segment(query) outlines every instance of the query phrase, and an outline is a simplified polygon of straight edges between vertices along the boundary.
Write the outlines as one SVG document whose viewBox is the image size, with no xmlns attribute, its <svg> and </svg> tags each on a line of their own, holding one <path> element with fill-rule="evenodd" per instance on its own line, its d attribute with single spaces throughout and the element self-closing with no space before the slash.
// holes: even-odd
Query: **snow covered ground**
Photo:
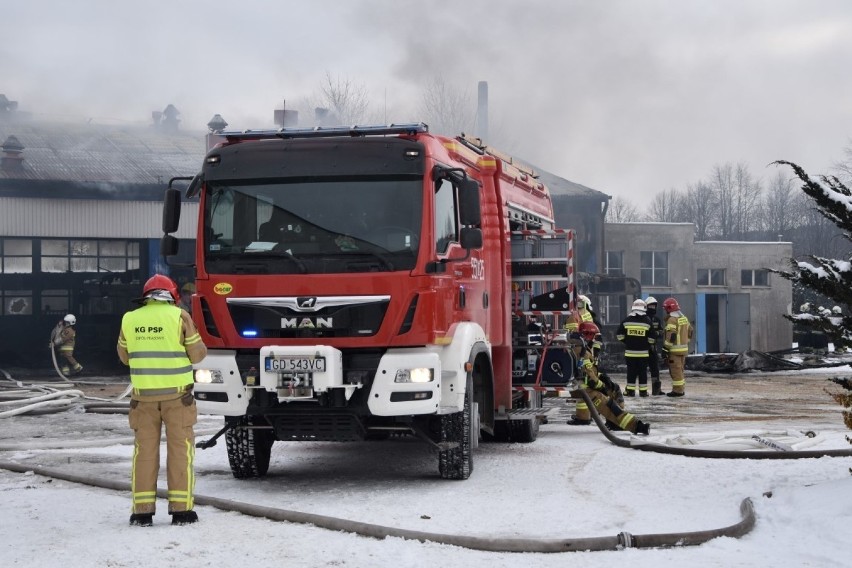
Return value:
<svg viewBox="0 0 852 568">
<path fill-rule="evenodd" d="M 74 568 L 100 566 L 288 566 L 409 567 L 457 565 L 472 568 L 622 564 L 635 568 L 667 566 L 849 566 L 852 555 L 852 458 L 760 460 L 694 458 L 623 449 L 609 442 L 594 426 L 576 427 L 563 423 L 570 407 L 544 426 L 534 444 L 481 444 L 468 481 L 447 481 L 437 478 L 437 457 L 422 443 L 413 439 L 357 443 L 275 443 L 268 478 L 241 482 L 230 475 L 224 442 L 196 454 L 197 494 L 419 531 L 499 538 L 555 539 L 710 530 L 739 522 L 741 501 L 750 497 L 757 515 L 756 528 L 740 539 L 722 537 L 698 546 L 594 552 L 540 553 L 496 553 L 397 538 L 376 539 L 299 524 L 274 522 L 200 505 L 198 525 L 171 527 L 163 500 L 153 528 L 128 527 L 130 506 L 128 493 L 0 469 L 0 565 Z M 839 407 L 824 392 L 827 376 L 851 374 L 849 366 L 816 372 L 751 373 L 740 377 L 689 375 L 687 398 L 628 399 L 629 409 L 653 424 L 651 441 L 715 439 L 717 447 L 747 447 L 754 432 L 813 449 L 849 449 Z M 132 440 L 124 415 L 73 411 L 0 419 L 0 460 L 50 468 L 97 479 L 128 483 Z M 202 440 L 218 429 L 221 418 L 202 417 L 196 430 Z M 818 433 L 815 439 L 801 437 L 808 430 Z"/>
</svg>

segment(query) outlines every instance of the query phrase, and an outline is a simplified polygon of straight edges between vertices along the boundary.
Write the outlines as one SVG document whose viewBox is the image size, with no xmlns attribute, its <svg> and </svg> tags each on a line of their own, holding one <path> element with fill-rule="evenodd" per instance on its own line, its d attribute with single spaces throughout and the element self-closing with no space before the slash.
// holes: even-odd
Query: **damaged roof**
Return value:
<svg viewBox="0 0 852 568">
<path fill-rule="evenodd" d="M 61 124 L 24 120 L 0 121 L 0 146 L 8 146 L 11 152 L 2 151 L 4 167 L 0 167 L 0 180 L 27 180 L 119 184 L 165 184 L 171 177 L 194 175 L 200 169 L 205 150 L 205 133 L 163 129 L 150 125 Z"/>
</svg>

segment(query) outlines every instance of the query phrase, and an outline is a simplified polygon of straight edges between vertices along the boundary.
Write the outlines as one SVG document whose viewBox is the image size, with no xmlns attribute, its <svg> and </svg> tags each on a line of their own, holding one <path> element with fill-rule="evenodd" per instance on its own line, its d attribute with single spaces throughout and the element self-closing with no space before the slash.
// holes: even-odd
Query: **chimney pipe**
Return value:
<svg viewBox="0 0 852 568">
<path fill-rule="evenodd" d="M 7 171 L 14 171 L 23 169 L 23 162 L 24 158 L 22 154 L 24 147 L 15 135 L 10 135 L 0 147 L 3 153 L 0 159 L 0 169 Z"/>
<path fill-rule="evenodd" d="M 478 83 L 478 94 L 477 115 L 475 132 L 477 137 L 485 143 L 487 143 L 488 135 L 488 84 L 485 80 Z"/>
</svg>

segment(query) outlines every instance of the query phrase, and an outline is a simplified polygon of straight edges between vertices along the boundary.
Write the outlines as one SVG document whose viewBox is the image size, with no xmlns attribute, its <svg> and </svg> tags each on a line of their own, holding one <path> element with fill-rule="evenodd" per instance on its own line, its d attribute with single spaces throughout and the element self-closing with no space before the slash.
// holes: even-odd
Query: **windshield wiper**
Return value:
<svg viewBox="0 0 852 568">
<path fill-rule="evenodd" d="M 260 258 L 285 258 L 296 264 L 302 274 L 307 273 L 307 265 L 300 259 L 287 250 L 271 250 L 267 251 L 252 252 L 242 255 L 238 255 L 240 258 L 248 260 Z"/>
<path fill-rule="evenodd" d="M 392 262 L 385 255 L 381 253 L 376 251 L 366 250 L 360 250 L 356 251 L 344 253 L 347 255 L 345 256 L 366 255 L 378 259 L 383 266 L 385 268 L 389 271 L 394 271 L 394 266 Z"/>
</svg>

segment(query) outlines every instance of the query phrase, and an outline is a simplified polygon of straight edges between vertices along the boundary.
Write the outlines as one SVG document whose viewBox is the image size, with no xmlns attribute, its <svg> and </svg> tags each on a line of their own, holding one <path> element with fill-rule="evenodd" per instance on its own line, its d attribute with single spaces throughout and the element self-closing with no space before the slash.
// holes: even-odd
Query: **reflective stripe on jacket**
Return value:
<svg viewBox="0 0 852 568">
<path fill-rule="evenodd" d="M 687 317 L 681 311 L 676 311 L 669 314 L 666 320 L 664 348 L 673 354 L 684 355 L 688 353 L 689 345 L 689 341 L 692 336 L 692 327 Z"/>
<path fill-rule="evenodd" d="M 122 332 L 127 348 L 131 379 L 134 389 L 161 391 L 165 389 L 180 387 L 193 383 L 192 366 L 182 342 L 182 332 L 181 309 L 168 303 L 153 301 L 149 301 L 145 305 L 138 309 L 125 314 L 122 320 Z"/>
</svg>

